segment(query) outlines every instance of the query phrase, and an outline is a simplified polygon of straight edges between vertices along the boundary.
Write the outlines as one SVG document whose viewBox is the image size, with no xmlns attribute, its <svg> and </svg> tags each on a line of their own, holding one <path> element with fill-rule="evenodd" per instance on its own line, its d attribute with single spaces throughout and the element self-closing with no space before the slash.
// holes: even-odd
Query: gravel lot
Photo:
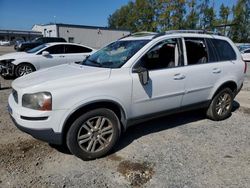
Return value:
<svg viewBox="0 0 250 188">
<path fill-rule="evenodd" d="M 5 80 L 0 77 L 0 81 L 2 85 L 0 92 L 0 187 L 101 187 L 158 187 L 186 187 L 210 187 L 214 188 L 219 187 L 249 187 L 250 183 L 250 84 L 250 70 L 248 70 L 248 75 L 243 89 L 236 98 L 234 111 L 229 119 L 219 122 L 214 122 L 205 118 L 201 112 L 197 111 L 174 115 L 151 121 L 129 128 L 120 141 L 113 154 L 98 160 L 90 161 L 85 162 L 71 155 L 67 150 L 60 148 L 56 148 L 46 143 L 39 141 L 20 131 L 13 125 L 6 110 L 7 98 L 11 91 L 11 80 Z M 0 54 L 3 50 L 4 49 L 0 49 Z"/>
</svg>

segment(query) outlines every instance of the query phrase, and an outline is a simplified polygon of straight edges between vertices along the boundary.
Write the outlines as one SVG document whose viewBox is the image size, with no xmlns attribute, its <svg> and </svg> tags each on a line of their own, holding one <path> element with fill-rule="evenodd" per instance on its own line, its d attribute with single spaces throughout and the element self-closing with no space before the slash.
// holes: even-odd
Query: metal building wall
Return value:
<svg viewBox="0 0 250 188">
<path fill-rule="evenodd" d="M 112 30 L 100 28 L 86 28 L 74 27 L 62 26 L 58 25 L 58 31 L 59 37 L 62 37 L 69 41 L 69 38 L 74 39 L 73 42 L 78 43 L 98 49 L 106 45 L 111 42 L 116 40 L 130 33 L 131 32 L 126 31 Z"/>
</svg>

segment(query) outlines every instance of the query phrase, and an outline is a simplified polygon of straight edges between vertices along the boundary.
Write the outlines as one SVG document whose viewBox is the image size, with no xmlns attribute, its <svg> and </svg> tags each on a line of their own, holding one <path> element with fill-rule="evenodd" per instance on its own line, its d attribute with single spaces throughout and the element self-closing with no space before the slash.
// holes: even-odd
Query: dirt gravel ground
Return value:
<svg viewBox="0 0 250 188">
<path fill-rule="evenodd" d="M 199 111 L 178 114 L 154 120 L 129 128 L 122 138 L 112 154 L 106 157 L 92 161 L 83 161 L 73 156 L 65 149 L 52 146 L 46 143 L 39 141 L 24 133 L 18 130 L 11 121 L 6 109 L 8 96 L 11 91 L 11 80 L 5 80 L 1 77 L 2 88 L 0 91 L 0 187 L 4 188 L 9 187 L 95 187 L 99 188 L 108 187 L 112 188 L 123 187 L 155 187 L 159 188 L 164 187 L 182 188 L 197 187 L 249 187 L 250 183 L 250 101 L 250 76 L 246 80 L 243 91 L 236 97 L 234 111 L 229 119 L 219 122 L 214 122 L 205 118 L 204 114 Z"/>
</svg>

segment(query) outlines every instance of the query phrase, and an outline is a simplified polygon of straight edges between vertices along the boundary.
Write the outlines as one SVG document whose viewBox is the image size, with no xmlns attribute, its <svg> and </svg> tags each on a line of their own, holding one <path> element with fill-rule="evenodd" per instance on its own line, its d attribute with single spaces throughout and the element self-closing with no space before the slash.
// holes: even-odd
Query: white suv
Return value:
<svg viewBox="0 0 250 188">
<path fill-rule="evenodd" d="M 148 33 L 139 33 L 125 37 L 112 43 L 90 56 L 80 64 L 67 64 L 39 71 L 17 79 L 12 83 L 13 91 L 9 98 L 9 111 L 13 120 L 18 128 L 30 134 L 34 137 L 55 144 L 65 144 L 73 154 L 85 160 L 98 158 L 108 153 L 116 144 L 121 133 L 126 130 L 128 126 L 155 117 L 184 110 L 199 108 L 206 108 L 208 118 L 218 121 L 230 116 L 234 98 L 241 88 L 246 70 L 246 66 L 237 48 L 230 39 L 221 36 L 196 32 L 175 31 L 162 34 Z"/>
</svg>

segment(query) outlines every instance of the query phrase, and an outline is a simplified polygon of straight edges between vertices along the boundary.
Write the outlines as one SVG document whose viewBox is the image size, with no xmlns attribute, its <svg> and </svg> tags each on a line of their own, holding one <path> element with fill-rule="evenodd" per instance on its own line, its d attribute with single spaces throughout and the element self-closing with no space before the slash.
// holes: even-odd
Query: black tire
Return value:
<svg viewBox="0 0 250 188">
<path fill-rule="evenodd" d="M 84 160 L 89 160 L 98 158 L 103 156 L 110 152 L 117 142 L 119 138 L 121 130 L 120 128 L 120 124 L 119 120 L 114 112 L 108 109 L 104 108 L 100 108 L 87 112 L 82 115 L 72 124 L 67 133 L 66 139 L 66 143 L 71 153 L 80 158 Z M 110 133 L 112 129 L 112 133 L 107 134 L 109 131 Z"/>
<path fill-rule="evenodd" d="M 232 90 L 228 88 L 225 88 L 220 91 L 214 96 L 210 105 L 208 109 L 207 110 L 207 117 L 212 120 L 217 121 L 223 120 L 229 117 L 231 114 L 233 103 L 234 96 Z"/>
<path fill-rule="evenodd" d="M 35 71 L 35 70 L 34 66 L 28 63 L 22 63 L 18 65 L 15 69 L 15 75 L 16 77 L 20 77 L 31 73 Z"/>
</svg>

